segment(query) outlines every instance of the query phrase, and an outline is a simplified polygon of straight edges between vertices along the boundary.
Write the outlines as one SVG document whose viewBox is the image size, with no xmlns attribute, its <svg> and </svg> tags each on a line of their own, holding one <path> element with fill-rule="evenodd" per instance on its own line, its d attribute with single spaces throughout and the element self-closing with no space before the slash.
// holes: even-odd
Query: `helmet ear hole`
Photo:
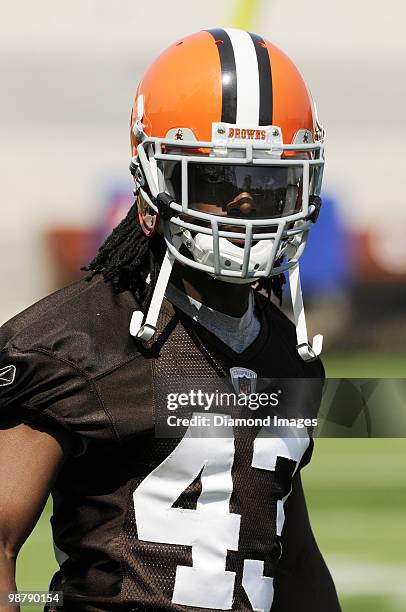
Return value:
<svg viewBox="0 0 406 612">
<path fill-rule="evenodd" d="M 150 238 L 156 234 L 159 228 L 160 223 L 160 219 L 158 214 L 156 214 L 142 196 L 140 192 L 138 192 L 136 201 L 137 207 L 138 215 L 140 226 L 145 236 Z"/>
</svg>

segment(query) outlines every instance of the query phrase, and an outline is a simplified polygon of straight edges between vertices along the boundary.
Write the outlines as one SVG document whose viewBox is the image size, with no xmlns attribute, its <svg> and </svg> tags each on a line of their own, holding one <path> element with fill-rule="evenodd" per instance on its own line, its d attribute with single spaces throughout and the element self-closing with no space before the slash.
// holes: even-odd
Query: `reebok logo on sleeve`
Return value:
<svg viewBox="0 0 406 612">
<path fill-rule="evenodd" d="M 9 365 L 2 368 L 0 368 L 0 387 L 10 385 L 14 382 L 16 371 L 16 367 L 13 365 Z"/>
</svg>

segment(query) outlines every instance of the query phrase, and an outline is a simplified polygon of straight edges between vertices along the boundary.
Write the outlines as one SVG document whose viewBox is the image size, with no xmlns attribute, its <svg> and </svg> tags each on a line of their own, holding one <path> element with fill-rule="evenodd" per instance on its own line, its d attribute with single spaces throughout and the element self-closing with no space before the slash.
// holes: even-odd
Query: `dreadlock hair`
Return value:
<svg viewBox="0 0 406 612">
<path fill-rule="evenodd" d="M 157 234 L 149 238 L 145 236 L 139 223 L 137 208 L 138 204 L 134 203 L 127 215 L 111 233 L 100 248 L 95 258 L 86 266 L 81 269 L 90 273 L 85 280 L 90 280 L 97 274 L 102 274 L 105 282 L 111 282 L 114 293 L 120 293 L 127 290 L 131 291 L 144 312 L 146 312 L 149 306 L 166 249 L 165 241 L 162 235 Z M 270 278 L 261 277 L 254 285 L 255 291 L 263 291 L 270 300 L 272 292 L 282 304 L 282 288 L 286 281 L 285 276 L 281 274 Z"/>
<path fill-rule="evenodd" d="M 115 293 L 120 293 L 129 289 L 134 295 L 144 312 L 148 309 L 166 249 L 163 237 L 158 234 L 150 238 L 144 235 L 138 220 L 137 204 L 135 202 L 125 217 L 107 238 L 92 261 L 82 269 L 91 273 L 86 277 L 89 281 L 95 274 L 102 274 L 105 282 L 111 282 Z M 149 275 L 149 282 L 146 281 Z"/>
</svg>

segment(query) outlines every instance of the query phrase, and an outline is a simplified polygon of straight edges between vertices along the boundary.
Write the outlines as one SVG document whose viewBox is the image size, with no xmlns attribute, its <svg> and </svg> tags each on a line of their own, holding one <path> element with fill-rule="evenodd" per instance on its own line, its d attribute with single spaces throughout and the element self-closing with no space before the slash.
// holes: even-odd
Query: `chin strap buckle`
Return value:
<svg viewBox="0 0 406 612">
<path fill-rule="evenodd" d="M 296 347 L 299 355 L 304 361 L 309 362 L 317 359 L 322 351 L 323 337 L 320 333 L 314 336 L 312 343 L 309 342 L 304 308 L 300 277 L 299 265 L 297 262 L 289 271 L 289 279 L 294 317 L 296 327 L 297 343 Z"/>
<path fill-rule="evenodd" d="M 311 345 L 309 342 L 300 344 L 299 343 L 296 347 L 299 354 L 302 359 L 307 362 L 315 360 L 318 358 L 322 351 L 323 338 L 324 337 L 320 334 L 315 335 Z"/>
<path fill-rule="evenodd" d="M 154 334 L 156 330 L 156 327 L 152 325 L 146 324 L 143 325 L 144 315 L 141 311 L 134 311 L 131 319 L 130 326 L 130 334 L 135 337 L 145 342 L 151 339 Z"/>
<path fill-rule="evenodd" d="M 135 336 L 138 340 L 140 340 L 144 343 L 148 342 L 154 335 L 156 331 L 156 327 L 146 324 L 142 325 L 138 332 L 136 334 L 132 333 L 131 335 Z M 130 328 L 130 332 L 131 334 L 131 330 L 132 322 L 131 320 Z M 137 313 L 141 311 L 135 311 L 134 314 L 139 314 Z"/>
</svg>

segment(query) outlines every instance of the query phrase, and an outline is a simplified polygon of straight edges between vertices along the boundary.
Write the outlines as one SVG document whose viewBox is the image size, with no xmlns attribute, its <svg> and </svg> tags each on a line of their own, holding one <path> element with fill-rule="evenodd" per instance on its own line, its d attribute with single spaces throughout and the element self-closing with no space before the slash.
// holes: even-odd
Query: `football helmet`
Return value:
<svg viewBox="0 0 406 612">
<path fill-rule="evenodd" d="M 298 262 L 305 247 L 309 231 L 315 222 L 321 205 L 320 194 L 324 161 L 324 131 L 317 118 L 316 108 L 305 82 L 292 61 L 274 45 L 259 35 L 236 29 L 211 29 L 187 36 L 166 49 L 149 68 L 138 87 L 131 115 L 131 171 L 134 176 L 140 225 L 147 237 L 158 231 L 163 233 L 167 250 L 147 316 L 138 311 L 134 314 L 130 329 L 132 334 L 146 341 L 152 336 L 174 260 L 203 271 L 225 282 L 252 283 L 257 279 L 289 271 L 292 299 L 298 338 L 298 351 L 304 360 L 314 359 L 321 351 L 321 335 L 308 342 L 299 275 Z"/>
</svg>

